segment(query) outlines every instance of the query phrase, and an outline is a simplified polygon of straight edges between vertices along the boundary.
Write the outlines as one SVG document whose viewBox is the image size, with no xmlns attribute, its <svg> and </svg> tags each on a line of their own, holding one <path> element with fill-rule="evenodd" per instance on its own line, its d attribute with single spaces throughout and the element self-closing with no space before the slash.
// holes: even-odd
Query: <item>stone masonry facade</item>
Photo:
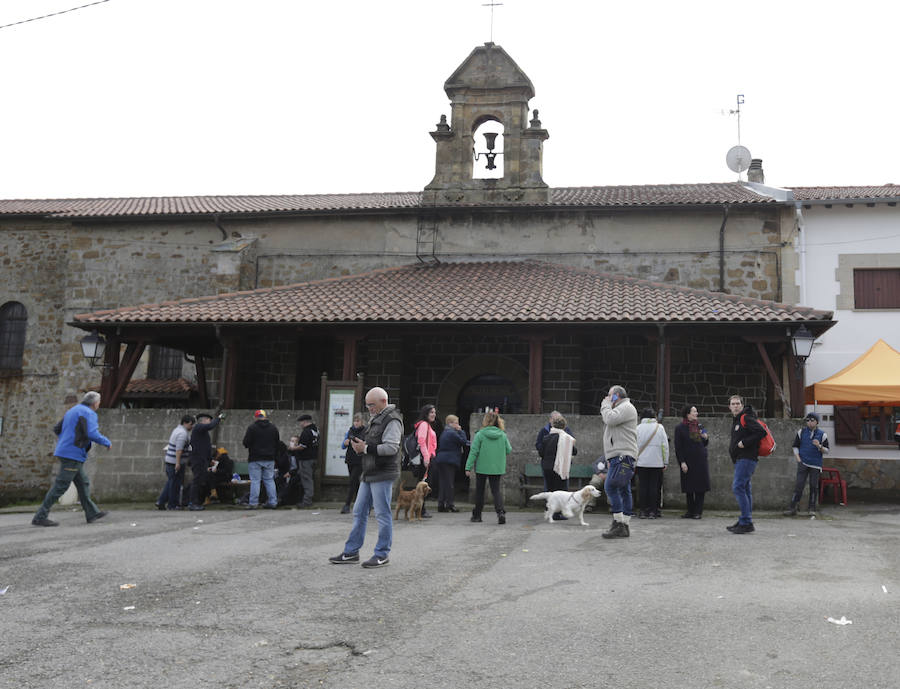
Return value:
<svg viewBox="0 0 900 689">
<path fill-rule="evenodd" d="M 5 219 L 0 222 L 0 304 L 15 300 L 25 306 L 29 317 L 23 370 L 0 377 L 0 416 L 5 418 L 0 443 L 0 482 L 5 500 L 40 493 L 53 471 L 49 463 L 37 459 L 52 450 L 53 438 L 48 429 L 85 390 L 99 384 L 99 370 L 87 367 L 77 342 L 86 333 L 65 325 L 78 313 L 332 277 L 415 262 L 417 214 L 337 214 L 280 218 L 228 218 L 216 224 L 211 216 L 189 219 L 159 217 L 136 221 Z M 779 298 L 778 261 L 775 247 L 780 228 L 777 209 L 739 209 L 729 215 L 724 254 L 717 253 L 721 214 L 715 209 L 677 208 L 611 211 L 575 209 L 534 212 L 460 209 L 437 214 L 436 254 L 443 260 L 511 260 L 538 258 L 583 268 L 636 275 L 673 284 L 717 289 L 721 259 L 725 260 L 726 291 L 753 297 Z M 402 338 L 382 337 L 360 343 L 356 365 L 371 380 L 382 380 L 391 393 L 418 403 L 434 394 L 441 370 L 449 371 L 462 353 L 452 354 L 453 341 L 418 353 Z M 642 394 L 653 390 L 652 349 L 624 369 L 596 370 L 578 359 L 591 343 L 559 340 L 547 343 L 542 407 L 589 411 L 597 404 L 586 391 L 624 374 Z M 296 340 L 265 344 L 259 371 L 243 371 L 245 397 L 275 409 L 298 403 L 292 390 L 298 363 Z M 522 341 L 500 350 L 527 368 L 527 345 Z M 211 404 L 215 404 L 220 361 L 208 360 Z M 430 372 L 424 380 L 412 380 L 408 366 L 419 358 Z M 569 379 L 567 371 L 584 370 L 582 381 Z M 147 372 L 144 361 L 134 375 L 137 379 Z"/>
</svg>

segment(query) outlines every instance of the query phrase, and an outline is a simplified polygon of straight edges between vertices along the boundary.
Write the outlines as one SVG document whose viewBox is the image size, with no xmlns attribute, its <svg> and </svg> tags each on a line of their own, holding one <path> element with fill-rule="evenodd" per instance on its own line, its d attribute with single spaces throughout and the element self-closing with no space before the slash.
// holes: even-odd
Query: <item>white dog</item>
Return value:
<svg viewBox="0 0 900 689">
<path fill-rule="evenodd" d="M 571 492 L 565 491 L 542 492 L 530 497 L 531 500 L 546 499 L 546 509 L 544 517 L 552 523 L 553 513 L 560 512 L 569 519 L 577 513 L 581 525 L 588 526 L 583 517 L 585 508 L 592 497 L 600 497 L 600 491 L 592 485 L 588 485 L 578 491 Z"/>
</svg>

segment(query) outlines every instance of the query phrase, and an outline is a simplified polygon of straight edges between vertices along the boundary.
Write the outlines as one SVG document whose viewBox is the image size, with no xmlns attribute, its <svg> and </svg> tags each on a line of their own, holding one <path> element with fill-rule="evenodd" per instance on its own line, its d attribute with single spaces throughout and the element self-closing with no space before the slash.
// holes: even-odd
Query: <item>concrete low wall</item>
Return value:
<svg viewBox="0 0 900 689">
<path fill-rule="evenodd" d="M 101 447 L 93 449 L 88 464 L 88 470 L 92 483 L 92 491 L 102 500 L 149 500 L 157 497 L 165 481 L 164 454 L 170 433 L 179 423 L 185 411 L 177 409 L 157 409 L 115 410 L 103 409 L 98 412 L 101 432 L 113 442 L 109 451 Z M 236 461 L 246 460 L 246 451 L 241 443 L 246 429 L 253 421 L 253 410 L 234 410 L 226 412 L 226 417 L 213 432 L 217 445 L 225 447 Z M 279 410 L 270 413 L 269 418 L 279 429 L 284 441 L 299 430 L 295 418 L 305 410 Z"/>
<path fill-rule="evenodd" d="M 796 462 L 790 447 L 800 422 L 795 420 L 764 419 L 776 440 L 776 451 L 772 456 L 761 459 L 753 478 L 754 504 L 762 509 L 774 509 L 786 506 L 792 493 L 796 472 Z M 502 482 L 505 500 L 510 504 L 519 504 L 519 475 L 527 463 L 539 461 L 534 444 L 538 430 L 547 423 L 547 415 L 512 415 L 504 417 L 513 452 L 509 459 L 507 473 Z M 708 448 L 712 491 L 706 497 L 706 506 L 712 508 L 736 508 L 736 502 L 731 490 L 733 467 L 728 451 L 731 428 L 730 418 L 723 417 L 716 419 L 703 419 L 702 423 L 709 433 L 710 440 Z M 604 425 L 600 416 L 567 415 L 566 420 L 577 439 L 578 455 L 574 461 L 579 464 L 590 464 L 603 454 L 602 434 Z M 680 418 L 665 418 L 662 423 L 670 439 L 670 467 L 664 473 L 664 506 L 669 507 L 684 507 L 685 503 L 674 458 L 673 432 Z M 470 428 L 480 428 L 481 414 L 476 414 L 471 417 Z"/>
<path fill-rule="evenodd" d="M 88 463 L 94 492 L 100 500 L 154 500 L 164 482 L 163 454 L 170 432 L 179 423 L 183 410 L 100 410 L 100 430 L 113 441 L 113 449 L 95 448 Z M 761 508 L 781 508 L 789 499 L 794 480 L 796 465 L 790 448 L 793 436 L 799 426 L 798 420 L 766 420 L 777 441 L 776 455 L 761 460 L 753 479 L 755 504 Z M 538 461 L 534 443 L 537 432 L 546 421 L 546 415 L 512 415 L 505 418 L 513 451 L 502 483 L 506 504 L 518 505 L 519 489 L 518 477 L 525 464 Z M 731 492 L 732 464 L 727 451 L 731 420 L 724 418 L 702 420 L 710 435 L 709 451 L 712 487 L 706 503 L 711 508 L 735 508 L 736 504 Z M 571 415 L 567 419 L 578 440 L 578 463 L 591 463 L 603 453 L 602 440 L 603 423 L 600 417 Z M 226 447 L 235 460 L 244 460 L 247 454 L 241 443 L 246 428 L 253 421 L 252 410 L 230 410 L 218 430 L 217 444 Z M 667 507 L 684 505 L 675 463 L 665 474 L 664 500 Z M 283 439 L 297 432 L 296 418 L 303 410 L 272 411 L 270 418 L 281 430 Z M 668 418 L 662 422 L 669 436 L 680 419 Z M 341 489 L 332 487 L 323 497 L 338 500 Z M 476 430 L 480 424 L 480 415 L 473 415 L 470 426 Z"/>
</svg>

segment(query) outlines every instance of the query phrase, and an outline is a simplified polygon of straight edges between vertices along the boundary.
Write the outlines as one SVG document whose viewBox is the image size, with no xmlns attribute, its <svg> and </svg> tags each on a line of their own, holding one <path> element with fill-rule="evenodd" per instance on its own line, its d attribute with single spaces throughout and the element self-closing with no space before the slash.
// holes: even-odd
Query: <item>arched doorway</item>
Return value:
<svg viewBox="0 0 900 689">
<path fill-rule="evenodd" d="M 528 395 L 528 372 L 526 367 L 511 358 L 497 355 L 480 355 L 467 358 L 454 368 L 442 382 L 438 394 L 437 407 L 442 417 L 449 413 L 457 414 L 460 418 L 461 425 L 468 430 L 470 414 L 478 408 L 483 410 L 485 406 L 499 407 L 502 413 L 523 413 Z"/>
<path fill-rule="evenodd" d="M 504 376 L 495 374 L 482 374 L 471 379 L 464 385 L 458 396 L 456 406 L 462 425 L 467 431 L 472 413 L 485 411 L 489 409 L 499 409 L 501 414 L 520 413 L 522 408 L 522 398 L 514 383 Z"/>
<path fill-rule="evenodd" d="M 468 358 L 455 367 L 442 383 L 438 395 L 437 406 L 442 417 L 450 413 L 458 415 L 462 426 L 470 439 L 481 423 L 470 429 L 470 418 L 472 414 L 487 407 L 500 409 L 501 414 L 523 413 L 528 396 L 528 371 L 523 365 L 510 358 L 493 355 L 481 355 Z M 468 481 L 461 464 L 455 480 L 455 492 L 459 495 L 468 493 Z"/>
</svg>

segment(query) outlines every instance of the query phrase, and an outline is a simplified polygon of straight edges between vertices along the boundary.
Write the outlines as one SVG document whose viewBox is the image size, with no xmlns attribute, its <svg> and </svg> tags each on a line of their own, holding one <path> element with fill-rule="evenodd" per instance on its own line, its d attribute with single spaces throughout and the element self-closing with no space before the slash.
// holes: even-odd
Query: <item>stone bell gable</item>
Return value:
<svg viewBox="0 0 900 689">
<path fill-rule="evenodd" d="M 530 79 L 502 48 L 492 43 L 487 43 L 474 49 L 445 83 L 444 88 L 451 102 L 451 119 L 449 125 L 444 114 L 431 135 L 436 143 L 436 174 L 423 193 L 422 205 L 440 206 L 458 204 L 511 204 L 541 205 L 549 203 L 549 189 L 542 179 L 542 144 L 550 135 L 542 128 L 537 109 L 529 120 L 529 102 L 535 93 Z M 474 151 L 477 147 L 484 148 L 484 142 L 476 141 L 475 131 L 488 120 L 502 124 L 502 161 L 503 177 L 493 179 L 481 179 L 474 176 Z"/>
</svg>

